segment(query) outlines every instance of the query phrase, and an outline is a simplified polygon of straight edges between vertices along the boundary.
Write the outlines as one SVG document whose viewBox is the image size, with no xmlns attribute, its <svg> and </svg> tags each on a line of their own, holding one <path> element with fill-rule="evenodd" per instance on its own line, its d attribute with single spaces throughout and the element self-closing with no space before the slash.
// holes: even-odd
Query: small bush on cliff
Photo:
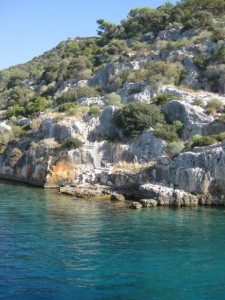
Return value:
<svg viewBox="0 0 225 300">
<path fill-rule="evenodd" d="M 180 141 L 175 141 L 167 144 L 165 149 L 167 154 L 171 156 L 174 156 L 179 154 L 185 147 L 184 142 Z"/>
<path fill-rule="evenodd" d="M 172 100 L 178 99 L 178 97 L 170 94 L 171 93 L 161 93 L 159 94 L 153 98 L 153 102 L 157 105 L 162 105 Z"/>
<path fill-rule="evenodd" d="M 136 71 L 136 76 L 138 80 L 142 80 L 148 83 L 149 85 L 154 86 L 158 86 L 164 84 L 178 84 L 185 76 L 186 71 L 182 64 L 178 63 L 173 63 L 166 61 L 157 61 L 153 62 L 149 62 L 147 63 L 145 68 L 144 69 L 142 68 Z"/>
<path fill-rule="evenodd" d="M 212 100 L 211 98 L 207 104 L 205 112 L 212 115 L 219 111 L 223 108 L 223 103 L 220 99 L 214 98 L 212 98 Z"/>
<path fill-rule="evenodd" d="M 94 106 L 91 106 L 88 112 L 89 115 L 92 116 L 98 116 L 100 113 L 100 108 L 96 105 L 92 105 Z"/>
<path fill-rule="evenodd" d="M 204 103 L 203 99 L 199 98 L 195 98 L 197 99 L 194 99 L 193 104 L 197 106 L 204 107 Z"/>
<path fill-rule="evenodd" d="M 213 136 L 204 136 L 204 137 L 198 134 L 197 134 L 193 136 L 192 141 L 192 145 L 193 147 L 197 146 L 201 147 L 204 146 L 208 146 L 214 144 L 218 143 L 217 142 L 217 139 Z"/>
<path fill-rule="evenodd" d="M 76 103 L 72 102 L 66 102 L 68 103 L 64 103 L 58 106 L 58 111 L 61 112 L 66 112 L 70 110 L 72 108 L 74 108 L 75 109 L 77 105 Z"/>
<path fill-rule="evenodd" d="M 160 110 L 157 106 L 153 104 L 141 103 L 130 103 L 117 111 L 114 118 L 115 124 L 123 129 L 126 135 L 131 137 L 135 137 L 137 136 L 150 127 L 154 126 L 158 123 L 164 123 L 164 117 Z"/>
<path fill-rule="evenodd" d="M 157 137 L 167 141 L 171 142 L 179 140 L 179 136 L 178 136 L 176 127 L 173 125 L 164 123 L 160 123 L 156 125 L 154 129 L 154 135 Z"/>
<path fill-rule="evenodd" d="M 63 149 L 76 149 L 82 147 L 83 143 L 82 141 L 81 141 L 77 138 L 74 137 L 70 137 L 66 139 L 63 143 L 60 148 Z"/>
<path fill-rule="evenodd" d="M 78 87 L 74 89 L 68 90 L 68 91 L 61 94 L 56 100 L 57 104 L 61 104 L 69 102 L 74 102 L 79 98 L 87 97 L 87 98 L 100 96 L 99 95 L 98 89 L 86 86 L 82 86 L 84 87 Z"/>
<path fill-rule="evenodd" d="M 26 107 L 26 114 L 33 114 L 38 112 L 43 111 L 47 108 L 49 107 L 49 101 L 44 97 L 39 96 L 37 97 L 32 101 L 28 102 L 28 103 Z"/>
<path fill-rule="evenodd" d="M 109 94 L 106 97 L 106 104 L 109 105 L 120 107 L 122 106 L 121 101 L 121 96 L 117 94 L 114 92 Z"/>
</svg>

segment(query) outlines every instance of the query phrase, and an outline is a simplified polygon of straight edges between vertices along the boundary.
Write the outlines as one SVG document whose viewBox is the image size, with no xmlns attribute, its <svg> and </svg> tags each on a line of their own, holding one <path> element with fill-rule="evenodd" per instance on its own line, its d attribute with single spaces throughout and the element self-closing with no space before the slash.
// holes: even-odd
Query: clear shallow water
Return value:
<svg viewBox="0 0 225 300">
<path fill-rule="evenodd" d="M 0 299 L 99 299 L 221 299 L 225 299 L 225 240 L 224 236 L 225 222 L 225 210 L 213 208 L 184 208 L 178 209 L 164 208 L 136 211 L 127 210 L 123 204 L 115 204 L 105 201 L 76 200 L 72 197 L 58 196 L 56 192 L 33 188 L 0 183 Z"/>
</svg>

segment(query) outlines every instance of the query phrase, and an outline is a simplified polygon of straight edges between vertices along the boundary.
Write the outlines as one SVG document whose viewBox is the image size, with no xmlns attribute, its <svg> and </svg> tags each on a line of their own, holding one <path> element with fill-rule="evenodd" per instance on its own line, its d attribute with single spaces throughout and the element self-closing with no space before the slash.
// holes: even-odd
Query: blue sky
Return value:
<svg viewBox="0 0 225 300">
<path fill-rule="evenodd" d="M 54 47 L 60 42 L 70 37 L 82 36 L 92 36 L 96 35 L 97 25 L 96 20 L 102 18 L 106 20 L 117 24 L 126 17 L 130 10 L 137 7 L 147 7 L 155 8 L 167 1 L 164 0 L 0 0 L 0 70 L 17 64 L 26 62 L 48 50 Z M 170 2 L 175 3 L 175 1 Z"/>
</svg>

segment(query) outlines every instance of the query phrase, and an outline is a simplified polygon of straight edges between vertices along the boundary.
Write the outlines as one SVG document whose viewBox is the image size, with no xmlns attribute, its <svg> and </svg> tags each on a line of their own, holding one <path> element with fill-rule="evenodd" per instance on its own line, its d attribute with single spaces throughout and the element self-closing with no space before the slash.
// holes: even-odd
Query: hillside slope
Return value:
<svg viewBox="0 0 225 300">
<path fill-rule="evenodd" d="M 174 5 L 168 3 L 156 9 L 138 8 L 131 10 L 127 18 L 118 25 L 113 24 L 101 19 L 97 21 L 99 37 L 68 39 L 53 49 L 25 64 L 16 66 L 0 72 L 0 128 L 1 134 L 0 177 L 22 181 L 46 187 L 57 187 L 65 185 L 97 184 L 109 186 L 113 189 L 124 188 L 140 198 L 143 191 L 145 196 L 157 198 L 158 203 L 162 205 L 158 192 L 154 194 L 151 189 L 137 188 L 147 183 L 163 183 L 170 187 L 172 195 L 177 188 L 190 193 L 190 197 L 185 195 L 173 198 L 172 204 L 181 205 L 188 205 L 192 203 L 223 203 L 225 164 L 223 163 L 225 131 L 225 80 L 225 5 L 224 1 L 198 1 L 186 0 Z M 200 195 L 197 200 L 193 196 Z"/>
</svg>

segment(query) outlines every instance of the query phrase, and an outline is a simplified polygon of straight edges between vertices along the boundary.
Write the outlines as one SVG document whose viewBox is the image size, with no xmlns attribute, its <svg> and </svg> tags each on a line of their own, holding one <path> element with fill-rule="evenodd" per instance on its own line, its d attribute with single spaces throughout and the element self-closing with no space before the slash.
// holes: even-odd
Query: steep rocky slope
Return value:
<svg viewBox="0 0 225 300">
<path fill-rule="evenodd" d="M 225 119 L 225 87 L 224 83 L 225 39 L 223 28 L 223 8 L 220 15 L 216 8 L 212 13 L 206 6 L 205 10 L 213 16 L 212 23 L 198 27 L 195 22 L 187 26 L 185 17 L 178 25 L 175 18 L 171 24 L 172 15 L 184 4 L 190 4 L 188 0 L 174 6 L 163 6 L 154 11 L 158 13 L 167 13 L 168 21 L 164 27 L 146 32 L 147 28 L 133 34 L 129 33 L 131 23 L 142 14 L 146 16 L 153 13 L 149 10 L 132 11 L 126 20 L 117 26 L 99 21 L 101 30 L 99 38 L 73 39 L 63 42 L 54 49 L 26 64 L 14 67 L 0 72 L 0 119 L 1 144 L 0 165 L 0 177 L 47 187 L 60 187 L 68 185 L 76 187 L 96 184 L 109 187 L 113 190 L 122 189 L 126 195 L 142 198 L 154 198 L 159 205 L 224 204 L 224 184 L 225 163 L 224 159 Z"/>
</svg>

